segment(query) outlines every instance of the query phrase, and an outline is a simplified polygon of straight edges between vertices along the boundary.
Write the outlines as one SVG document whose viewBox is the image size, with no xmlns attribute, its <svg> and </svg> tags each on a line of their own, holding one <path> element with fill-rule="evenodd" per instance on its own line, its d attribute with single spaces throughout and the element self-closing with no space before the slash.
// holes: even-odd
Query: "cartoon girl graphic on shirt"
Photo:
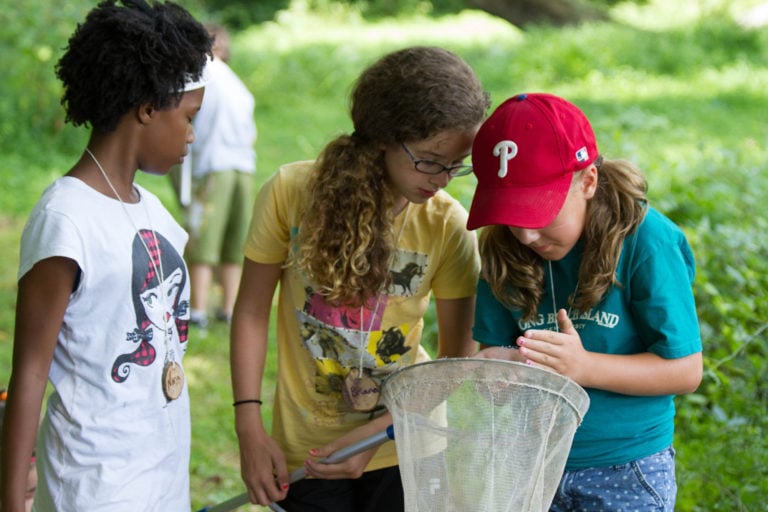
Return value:
<svg viewBox="0 0 768 512">
<path fill-rule="evenodd" d="M 112 380 L 120 384 L 130 376 L 131 364 L 147 367 L 155 361 L 157 343 L 165 349 L 166 338 L 168 342 L 168 350 L 173 351 L 177 344 L 182 351 L 188 338 L 189 302 L 180 298 L 186 283 L 186 268 L 182 258 L 172 245 L 160 234 L 149 230 L 139 230 L 132 244 L 133 273 L 132 282 L 132 296 L 137 326 L 132 332 L 127 333 L 126 339 L 138 345 L 135 351 L 118 356 L 112 367 Z"/>
</svg>

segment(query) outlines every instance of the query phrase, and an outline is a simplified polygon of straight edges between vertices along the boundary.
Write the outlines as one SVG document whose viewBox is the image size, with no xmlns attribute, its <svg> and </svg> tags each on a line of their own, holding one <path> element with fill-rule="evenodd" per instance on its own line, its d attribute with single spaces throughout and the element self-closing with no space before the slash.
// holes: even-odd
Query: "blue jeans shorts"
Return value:
<svg viewBox="0 0 768 512">
<path fill-rule="evenodd" d="M 666 449 L 641 459 L 628 463 L 614 466 L 566 471 L 558 487 L 549 512 L 575 512 L 580 511 L 627 512 L 631 511 L 650 512 L 673 512 L 677 490 L 674 459 L 675 453 L 671 446 Z"/>
</svg>

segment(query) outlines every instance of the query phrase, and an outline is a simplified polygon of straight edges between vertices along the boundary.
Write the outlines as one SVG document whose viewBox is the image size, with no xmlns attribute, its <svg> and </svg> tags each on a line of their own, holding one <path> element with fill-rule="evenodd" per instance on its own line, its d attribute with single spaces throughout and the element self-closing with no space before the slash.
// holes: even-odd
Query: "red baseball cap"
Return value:
<svg viewBox="0 0 768 512">
<path fill-rule="evenodd" d="M 487 225 L 505 225 L 533 229 L 543 228 L 552 222 L 562 207 L 570 187 L 574 173 L 588 167 L 598 156 L 596 141 L 589 121 L 578 107 L 558 96 L 543 93 L 518 94 L 502 103 L 482 125 L 474 141 L 472 151 L 472 163 L 478 182 L 470 209 L 467 227 L 471 230 Z"/>
</svg>

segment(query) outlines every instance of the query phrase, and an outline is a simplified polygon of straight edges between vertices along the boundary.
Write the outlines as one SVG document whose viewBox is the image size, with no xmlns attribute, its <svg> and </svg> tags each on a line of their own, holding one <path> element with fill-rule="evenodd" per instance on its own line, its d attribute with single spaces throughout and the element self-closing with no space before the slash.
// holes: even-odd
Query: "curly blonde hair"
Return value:
<svg viewBox="0 0 768 512">
<path fill-rule="evenodd" d="M 390 284 L 389 264 L 395 245 L 393 230 L 395 195 L 389 186 L 383 148 L 387 145 L 427 139 L 445 130 L 473 130 L 483 121 L 491 102 L 473 70 L 459 57 L 445 49 L 434 47 L 411 47 L 385 55 L 363 72 L 356 82 L 351 98 L 351 115 L 355 132 L 339 136 L 328 144 L 320 154 L 308 184 L 309 198 L 301 218 L 296 250 L 290 261 L 306 274 L 329 303 L 360 306 Z"/>
<path fill-rule="evenodd" d="M 611 285 L 620 285 L 615 274 L 624 240 L 634 231 L 644 218 L 648 203 L 646 195 L 647 183 L 640 170 L 630 162 L 623 160 L 610 160 L 599 157 L 594 164 L 598 169 L 598 181 L 596 193 L 587 206 L 586 223 L 582 237 L 584 241 L 584 252 L 578 274 L 579 286 L 568 301 L 576 311 L 584 312 L 598 304 Z M 503 303 L 523 311 L 523 320 L 532 320 L 535 316 L 544 291 L 544 261 L 533 251 L 518 241 L 506 226 L 495 225 L 484 228 L 481 232 L 479 242 L 482 265 L 482 278 L 487 281 L 495 297 Z"/>
</svg>

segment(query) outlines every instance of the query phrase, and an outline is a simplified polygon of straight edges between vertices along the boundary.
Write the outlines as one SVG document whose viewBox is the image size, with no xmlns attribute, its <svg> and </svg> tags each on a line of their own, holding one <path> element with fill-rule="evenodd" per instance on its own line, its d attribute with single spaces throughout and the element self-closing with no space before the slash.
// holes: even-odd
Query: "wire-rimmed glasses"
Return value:
<svg viewBox="0 0 768 512">
<path fill-rule="evenodd" d="M 432 175 L 438 175 L 443 172 L 447 172 L 451 177 L 464 176 L 470 174 L 473 169 L 472 165 L 464 164 L 460 164 L 449 167 L 435 161 L 423 159 L 416 159 L 414 156 L 404 143 L 400 144 L 413 163 L 416 170 L 422 173 Z"/>
</svg>

